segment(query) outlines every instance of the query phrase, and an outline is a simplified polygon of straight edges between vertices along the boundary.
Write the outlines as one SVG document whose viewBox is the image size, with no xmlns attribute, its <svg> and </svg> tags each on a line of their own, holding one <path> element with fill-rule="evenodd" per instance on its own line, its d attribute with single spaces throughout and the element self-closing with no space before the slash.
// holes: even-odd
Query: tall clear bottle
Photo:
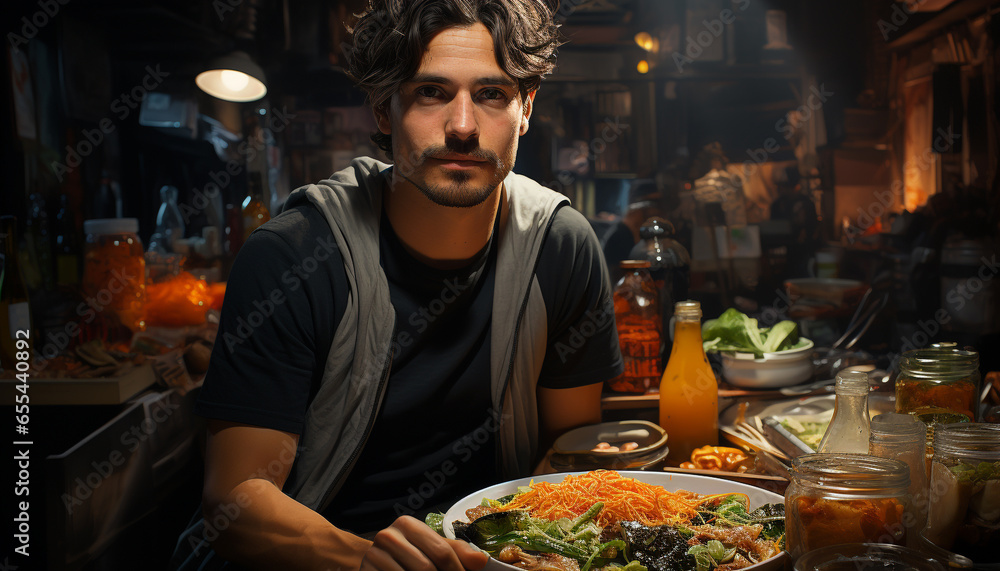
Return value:
<svg viewBox="0 0 1000 571">
<path fill-rule="evenodd" d="M 716 378 L 703 349 L 701 333 L 701 320 L 702 314 L 699 302 L 689 300 L 676 303 L 674 313 L 674 337 L 672 349 L 660 385 L 659 408 L 659 424 L 668 434 L 670 449 L 667 459 L 676 463 L 689 460 L 692 451 L 697 447 L 718 444 L 718 387 Z"/>
<path fill-rule="evenodd" d="M 1 216 L 0 221 L 0 239 L 3 243 L 2 258 L 0 262 L 0 371 L 14 370 L 16 363 L 15 356 L 17 339 L 32 335 L 28 294 L 21 272 L 15 245 L 17 241 L 17 222 L 14 216 Z"/>
<path fill-rule="evenodd" d="M 868 404 L 868 397 L 870 389 L 868 373 L 858 371 L 841 371 L 836 378 L 835 390 L 836 394 L 833 416 L 819 446 L 818 453 L 846 453 L 869 454 L 870 420 Z"/>
</svg>

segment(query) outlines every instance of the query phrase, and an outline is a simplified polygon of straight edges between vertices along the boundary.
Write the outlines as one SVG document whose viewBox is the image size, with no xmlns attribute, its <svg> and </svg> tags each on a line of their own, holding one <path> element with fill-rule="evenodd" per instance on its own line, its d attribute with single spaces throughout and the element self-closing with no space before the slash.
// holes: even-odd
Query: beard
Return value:
<svg viewBox="0 0 1000 571">
<path fill-rule="evenodd" d="M 412 184 L 426 197 L 439 206 L 462 208 L 474 207 L 483 203 L 501 183 L 511 169 L 495 152 L 478 147 L 478 141 L 468 143 L 449 139 L 445 145 L 435 145 L 424 150 L 411 168 L 414 174 L 423 173 L 420 177 L 401 175 Z M 482 168 L 490 170 L 486 181 L 476 183 L 472 172 L 464 171 L 447 172 L 444 176 L 446 180 L 438 182 L 427 181 L 426 164 L 428 160 L 449 153 L 457 153 L 485 161 Z"/>
</svg>

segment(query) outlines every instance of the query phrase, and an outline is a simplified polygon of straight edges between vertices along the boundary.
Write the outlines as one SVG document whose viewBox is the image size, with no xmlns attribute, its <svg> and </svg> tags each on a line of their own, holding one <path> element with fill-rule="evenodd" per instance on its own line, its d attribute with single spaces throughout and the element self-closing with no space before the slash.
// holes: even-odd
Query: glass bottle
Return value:
<svg viewBox="0 0 1000 571">
<path fill-rule="evenodd" d="M 808 454 L 793 459 L 790 484 L 785 493 L 786 530 L 786 548 L 793 561 L 805 553 L 825 546 L 850 543 L 882 543 L 905 545 L 908 540 L 904 519 L 910 508 L 908 467 L 902 461 L 870 456 L 866 454 Z"/>
<path fill-rule="evenodd" d="M 17 222 L 15 216 L 0 216 L 0 238 L 3 242 L 2 260 L 0 258 L 0 329 L 0 371 L 14 370 L 16 363 L 16 340 L 25 336 L 18 331 L 26 331 L 30 341 L 32 335 L 28 292 L 21 271 L 18 256 L 16 252 L 17 232 Z"/>
<path fill-rule="evenodd" d="M 686 248 L 674 239 L 675 229 L 669 221 L 659 217 L 652 217 L 644 222 L 639 231 L 641 239 L 630 252 L 630 259 L 639 260 L 647 259 L 650 263 L 650 274 L 660 294 L 661 330 L 666 332 L 673 314 L 674 300 L 687 298 L 688 271 L 690 266 L 690 256 Z M 661 367 L 671 351 L 671 340 L 668 334 L 661 336 L 661 347 L 660 351 Z"/>
<path fill-rule="evenodd" d="M 885 413 L 874 417 L 871 421 L 869 447 L 869 453 L 873 456 L 903 461 L 909 468 L 910 485 L 909 491 L 913 504 L 913 519 L 906 523 L 908 527 L 918 531 L 922 528 L 926 519 L 928 499 L 928 483 L 927 466 L 925 460 L 925 438 L 926 428 L 924 424 L 911 415 L 895 413 Z"/>
<path fill-rule="evenodd" d="M 106 170 L 102 170 L 100 183 L 94 204 L 94 219 L 102 219 L 121 218 L 123 215 L 123 207 L 121 193 L 119 186 L 112 178 L 110 173 Z"/>
<path fill-rule="evenodd" d="M 718 444 L 718 386 L 716 378 L 703 349 L 701 333 L 701 310 L 699 301 L 676 302 L 674 314 L 674 343 L 660 385 L 659 408 L 659 424 L 668 434 L 670 440 L 669 461 L 677 463 L 689 460 L 692 451 L 698 447 Z"/>
<path fill-rule="evenodd" d="M 250 234 L 257 228 L 270 220 L 270 214 L 269 209 L 263 198 L 263 187 L 261 173 L 257 171 L 251 171 L 248 175 L 248 193 L 242 204 L 243 234 L 243 239 L 244 243 L 248 239 Z"/>
<path fill-rule="evenodd" d="M 661 339 L 661 328 L 658 292 L 649 272 L 650 265 L 649 261 L 627 260 L 619 263 L 625 274 L 618 282 L 613 292 L 616 324 L 619 342 L 624 362 L 624 372 L 608 382 L 608 388 L 613 391 L 635 393 L 656 392 L 660 382 L 659 354 Z"/>
<path fill-rule="evenodd" d="M 160 188 L 161 204 L 157 216 L 154 235 L 150 240 L 150 251 L 155 251 L 161 253 L 169 253 L 178 251 L 177 241 L 185 237 L 185 224 L 178 205 L 178 190 L 175 186 L 166 185 Z"/>
<path fill-rule="evenodd" d="M 1000 535 L 1000 425 L 979 423 L 939 424 L 934 433 L 934 453 L 931 471 L 927 524 L 923 533 L 925 538 L 940 547 L 969 558 L 978 565 L 1000 562 L 1000 552 L 996 548 Z"/>
<path fill-rule="evenodd" d="M 868 404 L 868 395 L 870 390 L 868 374 L 860 371 L 842 371 L 837 374 L 835 388 L 836 393 L 833 416 L 822 439 L 818 448 L 818 453 L 848 453 L 867 454 L 869 450 L 870 428 L 870 420 Z"/>
</svg>

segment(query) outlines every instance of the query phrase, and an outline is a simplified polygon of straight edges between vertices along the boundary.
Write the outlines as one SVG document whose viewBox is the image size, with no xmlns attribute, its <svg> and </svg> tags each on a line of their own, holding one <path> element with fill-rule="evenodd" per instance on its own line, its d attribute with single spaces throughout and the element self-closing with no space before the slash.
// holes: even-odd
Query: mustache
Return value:
<svg viewBox="0 0 1000 571">
<path fill-rule="evenodd" d="M 424 164 L 428 158 L 440 158 L 445 155 L 455 153 L 465 155 L 473 158 L 491 162 L 498 165 L 500 162 L 499 156 L 494 152 L 480 147 L 477 140 L 473 139 L 469 141 L 462 141 L 455 139 L 447 139 L 445 145 L 433 145 L 425 149 L 420 155 L 419 164 Z"/>
</svg>

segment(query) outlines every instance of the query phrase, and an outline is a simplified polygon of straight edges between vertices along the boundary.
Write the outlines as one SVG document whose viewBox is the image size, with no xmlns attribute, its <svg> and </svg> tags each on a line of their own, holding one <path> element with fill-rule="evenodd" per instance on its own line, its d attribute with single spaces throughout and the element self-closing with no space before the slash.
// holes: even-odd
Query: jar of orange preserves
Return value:
<svg viewBox="0 0 1000 571">
<path fill-rule="evenodd" d="M 87 305 L 104 321 L 116 321 L 133 333 L 145 329 L 145 265 L 143 244 L 138 236 L 138 220 L 133 218 L 117 219 L 97 219 L 84 221 L 84 231 L 86 235 L 82 286 Z"/>
<path fill-rule="evenodd" d="M 928 424 L 933 423 L 974 422 L 981 419 L 978 405 L 982 382 L 979 370 L 979 356 L 977 352 L 950 347 L 935 346 L 930 348 L 907 351 L 900 360 L 900 372 L 895 383 L 896 403 L 896 412 L 911 414 Z"/>
<path fill-rule="evenodd" d="M 907 542 L 907 532 L 916 533 L 909 491 L 909 467 L 901 461 L 858 454 L 809 454 L 792 459 L 791 482 L 785 493 L 786 525 L 786 549 L 794 560 L 809 551 L 827 546 L 850 543 L 887 543 L 903 545 Z"/>
</svg>

